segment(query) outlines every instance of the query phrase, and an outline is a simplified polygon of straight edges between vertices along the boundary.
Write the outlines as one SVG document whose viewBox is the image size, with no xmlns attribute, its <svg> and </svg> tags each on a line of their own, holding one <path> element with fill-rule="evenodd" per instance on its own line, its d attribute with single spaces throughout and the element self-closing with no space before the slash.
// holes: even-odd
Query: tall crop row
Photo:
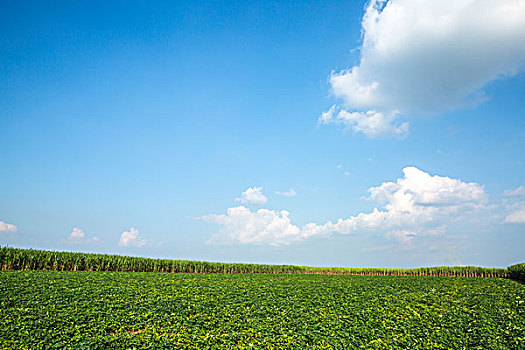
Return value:
<svg viewBox="0 0 525 350">
<path fill-rule="evenodd" d="M 277 274 L 338 274 L 361 275 L 412 276 L 454 276 L 477 277 L 508 277 L 507 269 L 488 268 L 469 266 L 415 268 L 411 269 L 377 268 L 312 267 L 304 266 L 228 263 L 176 260 L 153 259 L 127 256 L 83 253 L 47 251 L 4 247 L 0 247 L 0 269 L 5 270 L 44 270 L 67 271 L 98 271 L 143 272 L 194 273 L 254 273 Z M 521 269 L 512 267 L 514 276 L 524 276 L 524 264 L 520 264 Z"/>
<path fill-rule="evenodd" d="M 109 271 L 132 272 L 162 272 L 211 273 L 296 273 L 305 270 L 305 268 L 289 265 L 265 265 L 230 263 L 223 263 L 177 260 L 154 259 L 114 255 L 67 252 L 60 252 L 0 247 L 0 269 L 5 270 L 47 270 L 70 271 Z"/>
<path fill-rule="evenodd" d="M 510 278 L 524 282 L 525 282 L 525 263 L 520 263 L 522 264 L 516 264 L 508 267 L 508 273 Z"/>
</svg>

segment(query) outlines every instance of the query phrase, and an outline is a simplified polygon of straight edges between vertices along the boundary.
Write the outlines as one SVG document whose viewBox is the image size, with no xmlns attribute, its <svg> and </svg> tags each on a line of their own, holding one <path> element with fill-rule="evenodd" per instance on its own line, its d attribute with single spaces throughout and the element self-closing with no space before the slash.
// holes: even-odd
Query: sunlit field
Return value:
<svg viewBox="0 0 525 350">
<path fill-rule="evenodd" d="M 508 279 L 494 278 L 389 276 L 299 275 L 263 274 L 186 274 L 119 272 L 1 271 L 0 276 L 0 341 L 2 348 L 43 349 L 54 348 L 97 349 L 156 349 L 183 348 L 196 349 L 229 348 L 288 348 L 351 349 L 355 348 L 400 349 L 465 349 L 519 349 L 525 347 L 525 285 Z"/>
<path fill-rule="evenodd" d="M 89 1 L 57 1 L 11 0 L 0 4 L 0 350 L 284 349 L 525 350 L 525 4 L 525 0 L 425 0 Z"/>
</svg>

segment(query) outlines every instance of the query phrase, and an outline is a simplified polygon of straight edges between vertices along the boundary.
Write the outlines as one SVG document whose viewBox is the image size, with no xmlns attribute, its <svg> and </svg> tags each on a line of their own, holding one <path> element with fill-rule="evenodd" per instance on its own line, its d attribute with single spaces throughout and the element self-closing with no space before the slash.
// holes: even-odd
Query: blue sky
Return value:
<svg viewBox="0 0 525 350">
<path fill-rule="evenodd" d="M 333 266 L 389 266 L 468 265 L 503 266 L 525 260 L 525 38 L 525 6 L 521 0 L 449 1 L 391 0 L 387 2 L 332 1 L 306 2 L 233 1 L 157 2 L 2 2 L 0 19 L 0 245 L 186 259 Z"/>
</svg>

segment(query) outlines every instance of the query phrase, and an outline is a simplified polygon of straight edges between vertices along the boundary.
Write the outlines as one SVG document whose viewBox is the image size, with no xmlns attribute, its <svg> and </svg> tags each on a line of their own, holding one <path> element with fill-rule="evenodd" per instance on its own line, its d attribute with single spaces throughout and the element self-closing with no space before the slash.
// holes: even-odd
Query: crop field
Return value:
<svg viewBox="0 0 525 350">
<path fill-rule="evenodd" d="M 404 269 L 400 268 L 359 268 L 337 267 L 319 267 L 284 265 L 273 265 L 211 262 L 199 261 L 171 260 L 100 254 L 68 252 L 61 252 L 14 248 L 8 247 L 0 247 L 0 270 L 40 270 L 73 271 L 157 272 L 186 273 L 253 273 L 276 274 L 330 274 L 415 276 L 452 276 L 475 277 L 508 277 L 525 280 L 525 264 L 517 264 L 506 269 L 469 266 L 454 266 L 428 267 Z"/>
<path fill-rule="evenodd" d="M 22 271 L 0 271 L 0 347 L 4 349 L 40 349 L 59 348 L 88 349 L 238 349 L 275 349 L 284 348 L 307 349 L 525 349 L 525 284 L 507 279 L 495 278 L 391 276 L 243 274 L 210 274 L 62 271 Z"/>
</svg>

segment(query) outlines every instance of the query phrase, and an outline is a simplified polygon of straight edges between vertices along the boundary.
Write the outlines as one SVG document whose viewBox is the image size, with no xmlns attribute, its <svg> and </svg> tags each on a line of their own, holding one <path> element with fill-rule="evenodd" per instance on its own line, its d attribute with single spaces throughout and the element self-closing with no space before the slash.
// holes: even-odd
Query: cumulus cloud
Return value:
<svg viewBox="0 0 525 350">
<path fill-rule="evenodd" d="M 83 230 L 77 227 L 74 227 L 72 231 L 69 235 L 68 237 L 68 241 L 72 243 L 89 243 L 99 241 L 99 238 L 95 236 L 88 238 L 85 234 Z"/>
<path fill-rule="evenodd" d="M 408 131 L 408 123 L 396 125 L 396 114 L 432 113 L 476 104 L 484 100 L 482 88 L 491 81 L 515 75 L 525 66 L 525 2 L 520 0 L 370 0 L 362 20 L 362 44 L 360 48 L 360 62 L 347 70 L 332 73 L 329 81 L 334 95 L 344 101 L 344 107 L 352 112 L 341 111 L 335 115 L 330 116 L 323 114 L 319 121 L 324 124 L 331 123 L 344 125 L 372 137 L 396 135 Z"/>
<path fill-rule="evenodd" d="M 379 202 L 386 203 L 385 208 L 391 213 L 403 214 L 404 213 L 412 213 L 423 214 L 423 216 L 433 216 L 437 212 L 441 212 L 446 215 L 460 213 L 472 209 L 483 207 L 487 200 L 484 188 L 476 183 L 465 183 L 458 179 L 435 175 L 433 176 L 415 167 L 407 167 L 403 169 L 404 177 L 394 182 L 386 182 L 377 187 L 373 187 L 369 190 L 371 199 Z"/>
<path fill-rule="evenodd" d="M 260 209 L 253 212 L 249 209 L 243 206 L 228 208 L 226 215 L 206 215 L 201 218 L 205 221 L 220 225 L 224 238 L 242 243 L 285 244 L 300 238 L 300 232 L 299 228 L 290 222 L 289 213 L 285 210 L 278 212 L 266 209 Z"/>
<path fill-rule="evenodd" d="M 0 232 L 17 232 L 17 227 L 13 224 L 9 224 L 2 221 L 0 221 Z"/>
<path fill-rule="evenodd" d="M 124 247 L 142 247 L 147 244 L 147 241 L 142 239 L 139 235 L 139 231 L 135 228 L 131 227 L 129 231 L 126 231 L 121 234 L 120 239 L 118 243 L 119 246 Z"/>
<path fill-rule="evenodd" d="M 262 187 L 251 187 L 242 192 L 241 196 L 235 199 L 237 201 L 243 204 L 254 205 L 261 205 L 265 204 L 268 200 L 268 199 L 262 192 Z"/>
<path fill-rule="evenodd" d="M 69 238 L 74 239 L 80 239 L 84 238 L 85 234 L 84 234 L 83 230 L 77 227 L 74 227 L 72 231 L 69 236 Z"/>
<path fill-rule="evenodd" d="M 228 209 L 225 215 L 207 215 L 202 217 L 203 220 L 220 225 L 222 234 L 231 240 L 243 243 L 258 243 L 285 244 L 313 237 L 321 237 L 333 234 L 350 234 L 358 231 L 387 232 L 386 237 L 407 241 L 416 236 L 427 236 L 443 234 L 446 230 L 446 223 L 466 218 L 474 212 L 486 208 L 487 196 L 482 185 L 475 183 L 469 183 L 443 176 L 431 175 L 414 167 L 407 167 L 403 169 L 404 176 L 395 182 L 385 182 L 379 186 L 370 188 L 370 199 L 380 204 L 380 208 L 374 208 L 370 213 L 360 213 L 345 219 L 340 218 L 334 222 L 330 221 L 324 224 L 309 223 L 300 228 L 291 223 L 288 211 L 278 212 L 266 209 L 260 209 L 253 212 L 242 206 Z"/>
<path fill-rule="evenodd" d="M 504 195 L 509 198 L 504 201 L 506 209 L 508 213 L 504 219 L 503 223 L 512 224 L 521 224 L 525 223 L 525 187 L 520 185 L 517 189 L 509 190 L 504 191 Z"/>
<path fill-rule="evenodd" d="M 285 192 L 281 192 L 277 191 L 275 193 L 282 196 L 289 197 L 293 197 L 297 195 L 297 192 L 293 189 L 289 189 L 289 190 Z"/>
<path fill-rule="evenodd" d="M 375 208 L 369 213 L 361 213 L 346 219 L 339 219 L 335 222 L 330 221 L 323 225 L 307 224 L 303 229 L 303 236 L 305 237 L 335 233 L 347 234 L 360 230 L 407 230 L 424 235 L 430 235 L 446 222 L 457 220 L 467 216 L 474 211 L 484 208 L 487 198 L 484 188 L 476 183 L 465 183 L 460 180 L 437 175 L 433 176 L 414 167 L 407 167 L 403 169 L 404 177 L 399 179 L 395 182 L 386 182 L 377 187 L 369 188 L 370 199 L 382 205 L 381 209 Z"/>
</svg>

